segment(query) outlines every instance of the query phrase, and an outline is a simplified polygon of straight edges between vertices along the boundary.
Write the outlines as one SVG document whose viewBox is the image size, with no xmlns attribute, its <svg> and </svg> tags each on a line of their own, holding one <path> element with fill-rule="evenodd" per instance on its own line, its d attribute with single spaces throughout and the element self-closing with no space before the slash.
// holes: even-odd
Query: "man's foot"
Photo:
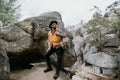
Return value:
<svg viewBox="0 0 120 80">
<path fill-rule="evenodd" d="M 44 70 L 45 73 L 53 70 L 52 68 L 48 68 Z"/>
<path fill-rule="evenodd" d="M 52 77 L 55 79 L 57 79 L 59 77 L 59 73 L 57 73 Z"/>
</svg>

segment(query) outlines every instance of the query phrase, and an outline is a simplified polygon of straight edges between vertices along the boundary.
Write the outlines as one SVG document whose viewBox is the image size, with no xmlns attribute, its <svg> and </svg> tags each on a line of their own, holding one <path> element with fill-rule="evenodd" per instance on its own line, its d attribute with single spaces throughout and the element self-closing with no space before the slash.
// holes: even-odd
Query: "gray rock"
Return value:
<svg viewBox="0 0 120 80">
<path fill-rule="evenodd" d="M 109 75 L 108 77 L 107 75 L 103 74 L 104 71 L 103 71 L 103 68 L 101 68 L 101 70 L 99 70 L 100 69 L 100 67 L 97 67 L 97 66 L 90 66 L 90 65 L 89 66 L 85 66 L 85 64 L 82 64 L 82 66 L 80 66 L 79 70 L 76 72 L 76 75 L 73 76 L 72 78 L 72 80 L 114 80 L 111 77 L 116 76 L 113 74 L 112 76 Z M 100 71 L 100 73 L 98 73 L 93 70 L 93 67 L 95 68 L 95 70 Z M 106 69 L 106 70 L 110 70 L 111 71 L 111 69 Z M 119 80 L 118 78 L 117 80 Z M 104 68 L 105 69 L 105 68 Z M 102 71 L 101 71 L 102 70 Z M 107 73 L 107 72 L 106 72 Z M 116 80 L 116 79 L 115 80 Z"/>
<path fill-rule="evenodd" d="M 64 73 L 61 73 L 58 79 L 56 80 L 70 80 L 69 76 Z"/>
<path fill-rule="evenodd" d="M 8 57 L 3 43 L 2 42 L 1 38 L 0 40 L 0 80 L 10 80 L 10 69 Z"/>
<path fill-rule="evenodd" d="M 119 70 L 117 69 L 112 69 L 102 68 L 103 74 L 103 75 L 112 77 L 116 76 L 119 72 Z"/>
<path fill-rule="evenodd" d="M 6 45 L 5 44 L 6 50 L 7 52 L 12 53 L 18 53 L 27 49 L 30 48 L 31 44 L 32 46 L 32 36 L 31 35 L 27 33 L 23 30 L 20 28 L 16 26 L 11 26 L 7 27 L 2 27 L 0 30 L 0 36 L 1 34 L 0 38 L 4 40 L 4 42 Z"/>
<path fill-rule="evenodd" d="M 93 65 L 93 71 L 96 73 L 100 74 L 101 72 L 100 67 L 96 66 Z"/>
<path fill-rule="evenodd" d="M 90 44 L 86 44 L 84 50 L 83 51 L 83 55 L 85 55 L 90 49 Z"/>
<path fill-rule="evenodd" d="M 105 45 L 103 46 L 108 47 L 118 47 L 120 43 L 119 42 L 119 37 L 118 39 L 117 35 L 112 34 L 114 35 L 109 35 L 109 37 Z"/>
<path fill-rule="evenodd" d="M 75 75 L 74 75 L 72 79 L 73 80 L 86 80 L 86 79 L 79 77 L 81 76 Z"/>
<path fill-rule="evenodd" d="M 112 77 L 116 76 L 119 72 L 119 71 L 116 67 L 116 69 L 111 68 L 113 69 L 109 68 L 104 68 L 96 66 L 93 65 L 93 70 L 95 73 L 102 74 L 105 76 L 109 76 Z"/>
<path fill-rule="evenodd" d="M 92 46 L 89 51 L 88 50 L 84 56 L 85 61 L 86 61 L 91 64 L 94 65 L 95 65 L 99 67 L 110 68 L 114 68 L 118 67 L 118 56 L 116 55 L 110 55 L 103 52 L 97 52 L 97 49 L 96 48 Z"/>
<path fill-rule="evenodd" d="M 3 27 L 3 24 L 1 20 L 0 23 L 0 27 Z"/>
<path fill-rule="evenodd" d="M 84 38 L 79 36 L 75 36 L 73 39 L 73 42 L 75 47 L 75 51 L 77 56 L 82 55 L 83 49 L 85 45 Z"/>
</svg>

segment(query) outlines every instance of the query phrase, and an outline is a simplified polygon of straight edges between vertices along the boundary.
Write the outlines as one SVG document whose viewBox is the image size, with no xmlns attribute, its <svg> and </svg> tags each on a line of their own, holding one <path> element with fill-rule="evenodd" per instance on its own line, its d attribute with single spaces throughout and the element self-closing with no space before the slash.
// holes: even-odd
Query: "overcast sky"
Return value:
<svg viewBox="0 0 120 80">
<path fill-rule="evenodd" d="M 90 9 L 92 9 L 94 5 L 98 6 L 103 12 L 105 12 L 105 8 L 113 2 L 116 0 L 18 0 L 18 4 L 21 4 L 21 19 L 19 20 L 22 20 L 26 18 L 40 15 L 42 13 L 50 11 L 57 11 L 61 13 L 62 17 L 63 20 L 66 26 L 69 25 L 74 25 L 80 23 L 81 20 L 86 21 L 88 21 L 92 16 L 94 12 L 95 11 L 90 11 Z"/>
</svg>

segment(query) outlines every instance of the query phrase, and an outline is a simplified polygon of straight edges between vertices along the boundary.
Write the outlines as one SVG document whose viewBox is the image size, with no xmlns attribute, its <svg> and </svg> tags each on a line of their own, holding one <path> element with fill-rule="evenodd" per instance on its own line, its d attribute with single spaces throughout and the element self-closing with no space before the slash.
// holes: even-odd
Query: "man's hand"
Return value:
<svg viewBox="0 0 120 80">
<path fill-rule="evenodd" d="M 56 32 L 56 34 L 64 38 L 68 36 L 65 34 L 61 34 L 63 33 Z"/>
</svg>

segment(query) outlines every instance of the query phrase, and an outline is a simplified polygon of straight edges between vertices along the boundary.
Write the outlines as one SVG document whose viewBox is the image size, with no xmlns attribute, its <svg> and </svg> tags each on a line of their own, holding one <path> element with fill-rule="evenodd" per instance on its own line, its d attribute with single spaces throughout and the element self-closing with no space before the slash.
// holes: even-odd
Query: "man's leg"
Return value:
<svg viewBox="0 0 120 80">
<path fill-rule="evenodd" d="M 44 72 L 47 72 L 52 70 L 50 59 L 50 55 L 52 55 L 55 51 L 55 49 L 53 48 L 45 54 L 45 57 L 47 65 L 47 69 L 44 70 Z"/>
<path fill-rule="evenodd" d="M 64 52 L 64 49 L 62 47 L 58 47 L 60 48 L 56 49 L 57 61 L 57 67 L 56 72 L 54 76 L 54 79 L 57 79 L 59 75 L 61 68 L 62 64 L 62 60 Z"/>
</svg>

